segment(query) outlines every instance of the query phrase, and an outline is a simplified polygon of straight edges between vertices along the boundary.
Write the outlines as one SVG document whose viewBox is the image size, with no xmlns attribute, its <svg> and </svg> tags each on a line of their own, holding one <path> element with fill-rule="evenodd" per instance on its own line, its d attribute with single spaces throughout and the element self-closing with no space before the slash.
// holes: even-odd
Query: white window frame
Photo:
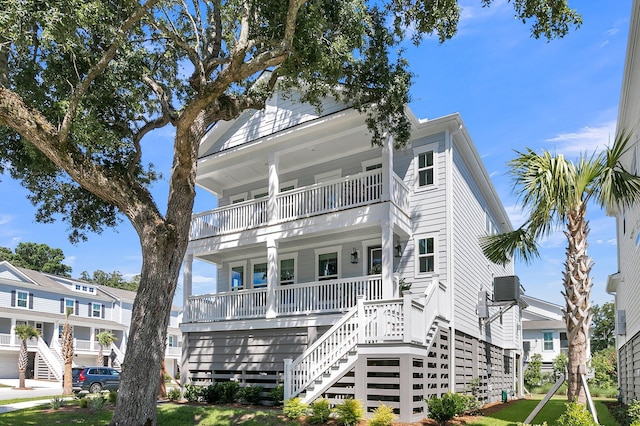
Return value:
<svg viewBox="0 0 640 426">
<path fill-rule="evenodd" d="M 342 269 L 342 258 L 341 260 L 342 252 L 342 246 L 335 246 L 331 247 L 327 247 L 318 249 L 315 249 L 314 261 L 315 265 L 314 264 L 315 275 L 316 281 L 320 281 L 319 268 L 319 256 L 324 254 L 337 253 L 337 273 L 335 278 L 329 278 L 332 279 L 341 279 Z"/>
<path fill-rule="evenodd" d="M 298 256 L 296 252 L 295 254 L 285 255 L 281 255 L 278 260 L 279 264 L 278 274 L 279 276 L 278 285 L 292 285 L 297 283 L 298 273 Z M 292 282 L 288 282 L 285 284 L 282 283 L 282 262 L 287 260 L 294 260 L 294 276 Z"/>
<path fill-rule="evenodd" d="M 228 279 L 229 291 L 237 291 L 242 290 L 247 288 L 247 261 L 242 261 L 240 262 L 230 262 L 228 265 Z M 242 279 L 243 279 L 242 285 L 239 289 L 238 287 L 234 288 L 232 284 L 232 280 L 233 268 L 236 267 L 243 267 L 243 275 Z"/>
<path fill-rule="evenodd" d="M 367 172 L 367 168 L 372 166 L 379 165 L 380 165 L 380 167 L 373 170 L 381 169 L 382 167 L 382 159 L 380 158 L 374 158 L 374 159 L 362 161 L 361 163 L 362 167 L 362 171 L 363 173 Z"/>
<path fill-rule="evenodd" d="M 247 192 L 245 192 L 243 193 L 237 194 L 229 196 L 229 202 L 231 205 L 234 204 L 246 201 L 247 199 Z"/>
<path fill-rule="evenodd" d="M 433 234 L 421 234 L 415 236 L 414 240 L 415 264 L 415 277 L 428 277 L 437 274 L 438 268 L 438 238 Z M 420 271 L 420 258 L 424 256 L 428 256 L 430 254 L 421 255 L 419 252 L 419 241 L 424 239 L 425 240 L 429 239 L 433 239 L 433 265 L 434 263 L 433 271 L 423 272 Z"/>
<path fill-rule="evenodd" d="M 298 179 L 288 181 L 284 182 L 280 182 L 279 189 L 280 193 L 289 191 L 298 188 Z M 286 190 L 283 189 L 286 188 L 290 188 Z"/>
<path fill-rule="evenodd" d="M 102 304 L 94 302 L 92 302 L 91 317 L 94 318 L 101 318 L 102 316 Z M 96 316 L 94 315 L 96 311 L 96 305 L 98 308 L 98 316 Z"/>
<path fill-rule="evenodd" d="M 24 290 L 16 289 L 16 292 L 15 307 L 21 309 L 29 309 L 29 292 Z M 20 295 L 23 294 L 27 296 L 24 300 L 25 302 L 25 306 L 20 306 L 19 301 L 20 303 Z"/>
<path fill-rule="evenodd" d="M 250 277 L 249 282 L 250 288 L 256 289 L 260 289 L 267 288 L 268 284 L 268 276 L 269 264 L 267 258 L 257 258 L 250 261 Z M 266 278 L 267 282 L 256 287 L 254 281 L 254 267 L 260 264 L 266 264 L 266 272 L 267 276 Z"/>
<path fill-rule="evenodd" d="M 318 174 L 314 175 L 314 180 L 316 184 L 320 183 L 324 183 L 330 181 L 340 179 L 342 176 L 342 169 L 337 169 L 331 171 Z"/>
<path fill-rule="evenodd" d="M 65 298 L 64 303 L 64 310 L 63 314 L 67 315 L 66 314 L 67 308 L 71 308 L 71 312 L 70 315 L 75 315 L 75 308 L 76 300 L 74 299 L 69 298 Z M 68 302 L 71 302 L 71 306 L 68 306 Z"/>
<path fill-rule="evenodd" d="M 438 172 L 438 155 L 437 144 L 431 144 L 423 146 L 414 149 L 414 158 L 413 162 L 414 176 L 414 191 L 417 192 L 433 189 L 438 187 Z M 433 183 L 421 186 L 420 187 L 419 180 L 419 173 L 421 170 L 419 166 L 419 155 L 427 153 L 431 151 L 433 154 L 433 166 L 429 167 L 433 169 Z"/>
<path fill-rule="evenodd" d="M 544 352 L 554 352 L 555 344 L 554 339 L 555 341 L 555 333 L 551 330 L 543 330 L 542 333 L 542 348 Z M 544 336 L 548 334 L 552 335 L 551 336 L 551 349 L 547 349 L 546 346 L 547 341 Z"/>
</svg>

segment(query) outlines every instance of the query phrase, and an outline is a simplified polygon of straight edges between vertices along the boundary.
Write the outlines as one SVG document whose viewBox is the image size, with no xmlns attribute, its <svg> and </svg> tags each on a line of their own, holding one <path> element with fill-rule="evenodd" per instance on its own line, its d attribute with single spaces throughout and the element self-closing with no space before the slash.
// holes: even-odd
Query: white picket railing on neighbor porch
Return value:
<svg viewBox="0 0 640 426">
<path fill-rule="evenodd" d="M 280 286 L 276 287 L 275 308 L 276 315 L 293 315 L 319 313 L 344 312 L 356 305 L 358 296 L 365 296 L 367 300 L 379 300 L 382 296 L 382 280 L 380 275 L 375 275 L 337 280 L 331 280 Z M 185 308 L 184 322 L 208 322 L 224 320 L 259 318 L 265 318 L 267 310 L 267 288 L 261 288 L 194 296 L 190 297 Z"/>
</svg>

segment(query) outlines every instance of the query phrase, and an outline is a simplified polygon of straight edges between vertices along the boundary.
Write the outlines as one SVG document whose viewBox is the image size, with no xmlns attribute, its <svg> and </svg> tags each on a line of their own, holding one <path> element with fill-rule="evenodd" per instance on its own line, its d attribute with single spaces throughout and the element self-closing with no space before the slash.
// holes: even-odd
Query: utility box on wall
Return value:
<svg viewBox="0 0 640 426">
<path fill-rule="evenodd" d="M 499 302 L 518 301 L 520 298 L 521 292 L 519 280 L 518 276 L 512 275 L 512 276 L 494 277 L 494 301 Z"/>
</svg>

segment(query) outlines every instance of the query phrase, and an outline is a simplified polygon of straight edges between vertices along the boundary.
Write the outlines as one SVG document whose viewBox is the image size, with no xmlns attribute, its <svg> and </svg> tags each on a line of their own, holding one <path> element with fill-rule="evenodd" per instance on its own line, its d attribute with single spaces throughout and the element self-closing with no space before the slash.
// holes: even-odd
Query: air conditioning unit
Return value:
<svg viewBox="0 0 640 426">
<path fill-rule="evenodd" d="M 518 301 L 520 298 L 521 292 L 519 280 L 518 276 L 512 275 L 512 276 L 494 277 L 494 302 L 499 302 Z"/>
<path fill-rule="evenodd" d="M 531 343 L 530 341 L 523 341 L 523 350 L 524 352 L 528 352 L 530 351 Z"/>
</svg>

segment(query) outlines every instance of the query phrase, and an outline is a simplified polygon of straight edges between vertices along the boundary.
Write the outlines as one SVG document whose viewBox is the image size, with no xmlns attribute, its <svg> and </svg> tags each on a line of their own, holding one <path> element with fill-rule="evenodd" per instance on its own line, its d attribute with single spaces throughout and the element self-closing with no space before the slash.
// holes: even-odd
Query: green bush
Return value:
<svg viewBox="0 0 640 426">
<path fill-rule="evenodd" d="M 238 383 L 234 381 L 230 381 L 228 382 L 223 382 L 215 384 L 221 386 L 220 399 L 220 403 L 234 403 L 237 399 L 239 388 L 240 388 Z"/>
<path fill-rule="evenodd" d="M 310 422 L 314 424 L 322 424 L 326 423 L 330 416 L 331 412 L 329 401 L 325 399 L 319 399 L 311 404 L 311 411 Z"/>
<path fill-rule="evenodd" d="M 630 422 L 640 422 L 640 401 L 634 400 L 628 405 L 627 410 L 627 415 L 629 418 Z"/>
<path fill-rule="evenodd" d="M 262 390 L 263 392 L 263 387 L 259 386 L 246 386 L 239 389 L 238 394 L 238 398 L 246 403 L 255 405 L 260 403 L 261 396 Z"/>
<path fill-rule="evenodd" d="M 87 408 L 89 404 L 89 399 L 87 398 L 81 397 L 79 400 L 79 407 L 82 408 Z"/>
<path fill-rule="evenodd" d="M 284 402 L 283 413 L 287 418 L 292 420 L 296 420 L 303 416 L 307 415 L 308 411 L 308 405 L 304 403 L 299 398 L 295 397 Z"/>
<path fill-rule="evenodd" d="M 103 411 L 105 407 L 106 401 L 106 399 L 101 396 L 96 396 L 98 397 L 90 398 L 89 401 L 89 408 L 91 412 L 96 412 Z"/>
<path fill-rule="evenodd" d="M 443 425 L 457 415 L 461 414 L 467 410 L 467 397 L 464 395 L 448 392 L 440 398 L 434 396 L 427 400 L 428 412 L 428 417 L 437 421 L 442 425 Z"/>
<path fill-rule="evenodd" d="M 341 403 L 335 406 L 334 410 L 336 414 L 337 423 L 341 425 L 346 426 L 356 425 L 364 416 L 364 409 L 360 401 L 352 398 L 348 398 Z"/>
<path fill-rule="evenodd" d="M 396 416 L 395 415 L 392 408 L 381 403 L 373 412 L 373 417 L 369 422 L 369 426 L 391 426 Z"/>
<path fill-rule="evenodd" d="M 274 404 L 279 405 L 283 404 L 284 398 L 284 386 L 281 384 L 273 388 L 270 393 L 271 399 L 272 399 Z"/>
<path fill-rule="evenodd" d="M 167 395 L 170 401 L 176 401 L 180 400 L 181 396 L 181 393 L 179 388 L 173 388 L 168 391 Z"/>
<path fill-rule="evenodd" d="M 110 390 L 108 396 L 108 400 L 110 403 L 115 404 L 117 400 L 117 390 Z"/>
<path fill-rule="evenodd" d="M 65 405 L 65 399 L 59 396 L 54 396 L 51 401 L 50 404 L 52 409 L 55 410 L 59 409 L 60 408 Z"/>
<path fill-rule="evenodd" d="M 598 426 L 594 420 L 592 416 L 586 409 L 583 405 L 578 404 L 574 402 L 565 404 L 567 410 L 558 418 L 557 423 L 558 426 Z"/>
<path fill-rule="evenodd" d="M 184 398 L 189 402 L 200 402 L 203 398 L 203 390 L 207 388 L 199 386 L 192 384 L 186 384 L 185 387 Z"/>
<path fill-rule="evenodd" d="M 529 388 L 537 387 L 541 385 L 543 381 L 542 370 L 541 372 L 542 364 L 542 356 L 539 354 L 535 354 L 531 356 L 523 375 L 525 387 Z"/>
</svg>

